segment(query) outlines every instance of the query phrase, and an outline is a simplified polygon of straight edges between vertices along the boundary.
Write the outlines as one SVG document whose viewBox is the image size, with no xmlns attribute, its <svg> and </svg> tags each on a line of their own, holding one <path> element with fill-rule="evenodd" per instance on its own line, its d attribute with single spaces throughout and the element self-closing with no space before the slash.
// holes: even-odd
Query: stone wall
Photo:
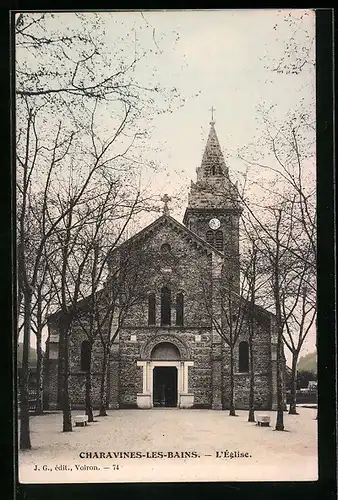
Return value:
<svg viewBox="0 0 338 500">
<path fill-rule="evenodd" d="M 206 313 L 201 285 L 201 272 L 210 266 L 211 256 L 196 248 L 193 241 L 189 242 L 176 232 L 168 223 L 162 226 L 152 235 L 151 246 L 149 250 L 149 267 L 148 280 L 143 282 L 144 297 L 131 308 L 126 319 L 125 325 L 129 327 L 148 327 L 148 307 L 147 296 L 151 293 L 155 293 L 156 303 L 156 325 L 160 326 L 161 296 L 161 289 L 164 285 L 170 287 L 172 300 L 171 317 L 171 325 L 175 327 L 176 294 L 182 291 L 184 295 L 184 326 L 203 327 L 210 325 L 210 321 Z M 161 246 L 166 243 L 170 245 L 171 251 L 167 253 L 161 253 Z"/>
<path fill-rule="evenodd" d="M 137 361 L 142 360 L 142 348 L 149 339 L 164 334 L 177 336 L 187 347 L 194 365 L 189 367 L 189 392 L 194 394 L 194 404 L 196 408 L 227 408 L 229 401 L 229 348 L 212 330 L 211 321 L 205 306 L 205 293 L 201 283 L 201 270 L 211 270 L 211 255 L 201 248 L 187 235 L 179 234 L 180 228 L 175 227 L 168 221 L 154 230 L 149 242 L 149 270 L 143 283 L 143 291 L 128 313 L 122 330 L 111 351 L 107 384 L 108 399 L 111 408 L 136 408 L 137 393 L 142 392 L 142 368 L 137 366 Z M 258 314 L 254 341 L 255 387 L 257 407 L 266 408 L 271 407 L 271 349 L 270 324 L 267 315 Z M 71 404 L 74 409 L 84 407 L 85 375 L 80 366 L 81 343 L 88 338 L 82 327 L 75 324 L 69 341 L 70 379 Z M 237 408 L 244 408 L 248 406 L 249 378 L 248 374 L 238 373 L 238 345 L 241 340 L 248 340 L 247 328 L 244 328 L 235 350 L 235 391 Z M 100 340 L 96 339 L 93 346 L 91 367 L 92 375 L 92 401 L 94 408 L 98 406 L 103 353 Z M 161 308 L 161 288 L 165 285 L 169 287 L 172 295 L 171 318 L 171 326 L 160 326 Z M 48 365 L 48 393 L 50 402 L 57 400 L 57 359 L 50 359 Z M 180 292 L 184 293 L 184 326 L 176 326 L 176 294 Z M 148 326 L 148 293 L 154 293 L 156 297 L 156 325 Z M 170 245 L 170 252 L 162 252 L 161 247 L 165 243 Z"/>
<path fill-rule="evenodd" d="M 126 325 L 120 335 L 120 407 L 135 405 L 137 392 L 142 392 L 142 369 L 137 367 L 136 362 L 141 359 L 140 348 L 151 337 L 165 333 L 169 335 L 176 335 L 184 342 L 189 349 L 194 366 L 189 367 L 189 392 L 194 392 L 195 404 L 201 407 L 211 407 L 211 350 L 210 321 L 205 308 L 201 280 L 201 270 L 205 270 L 211 264 L 211 256 L 197 249 L 192 242 L 184 240 L 169 224 L 165 224 L 152 235 L 151 246 L 153 267 L 149 274 L 149 281 L 144 284 L 147 293 L 154 293 L 156 298 L 156 326 L 148 326 L 148 304 L 146 299 L 136 304 L 130 311 L 127 318 Z M 165 285 L 170 288 L 172 300 L 171 309 L 171 327 L 160 326 L 161 312 L 161 288 Z M 176 295 L 179 291 L 184 293 L 184 326 L 175 326 L 176 314 Z M 161 253 L 161 246 L 165 243 L 170 245 L 170 253 Z"/>
<path fill-rule="evenodd" d="M 255 405 L 257 409 L 271 409 L 272 405 L 272 398 L 271 394 L 272 390 L 271 355 L 271 341 L 269 317 L 257 315 L 254 328 L 253 349 L 253 354 L 255 381 Z M 235 403 L 237 409 L 244 409 L 248 408 L 249 400 L 249 373 L 239 373 L 239 343 L 242 341 L 249 341 L 247 324 L 245 320 L 242 326 L 242 330 L 240 334 L 234 350 L 234 373 L 235 395 Z M 223 398 L 223 409 L 229 409 L 230 391 L 230 348 L 224 343 L 223 350 L 223 361 L 224 365 L 223 380 L 224 387 Z"/>
</svg>

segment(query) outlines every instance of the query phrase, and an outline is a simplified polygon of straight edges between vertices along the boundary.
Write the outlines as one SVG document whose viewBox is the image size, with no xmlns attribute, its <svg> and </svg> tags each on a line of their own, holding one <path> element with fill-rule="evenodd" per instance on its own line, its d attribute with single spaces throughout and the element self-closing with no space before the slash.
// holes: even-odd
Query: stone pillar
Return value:
<svg viewBox="0 0 338 500">
<path fill-rule="evenodd" d="M 46 361 L 47 366 L 46 370 L 47 374 L 44 391 L 45 400 L 47 400 L 47 408 L 51 410 L 59 408 L 58 401 L 58 387 L 59 383 L 58 370 L 58 361 L 53 359 L 51 361 L 50 359 Z"/>
<path fill-rule="evenodd" d="M 171 307 L 170 314 L 171 322 L 171 326 L 175 326 L 176 324 L 176 291 L 175 293 L 172 289 L 171 298 Z"/>
<path fill-rule="evenodd" d="M 213 326 L 212 341 L 212 409 L 222 409 L 223 407 L 222 403 L 223 383 L 222 357 L 222 344 L 221 339 L 219 335 Z"/>
<path fill-rule="evenodd" d="M 188 393 L 188 366 L 186 362 L 185 362 L 183 366 L 183 389 L 184 393 Z"/>
<path fill-rule="evenodd" d="M 212 352 L 211 356 L 212 366 L 212 409 L 222 409 L 222 404 L 223 380 L 222 373 L 222 340 L 214 325 L 212 327 Z M 220 289 L 222 282 L 223 259 L 215 255 L 212 260 L 212 312 L 219 324 L 222 324 L 221 293 Z"/>
<path fill-rule="evenodd" d="M 49 359 L 45 359 L 46 366 L 45 367 L 45 372 L 47 376 L 44 382 L 44 397 L 47 404 L 48 409 L 57 409 L 59 406 L 59 393 L 60 389 L 59 384 L 60 384 L 59 375 L 59 334 L 50 334 L 48 342 L 48 346 L 46 354 Z"/>
<path fill-rule="evenodd" d="M 120 368 L 119 359 L 119 344 L 115 341 L 111 347 L 110 353 L 106 387 L 107 393 L 107 398 L 108 408 L 118 409 L 120 404 L 119 395 Z"/>
<path fill-rule="evenodd" d="M 151 364 L 147 361 L 138 361 L 136 365 L 142 368 L 142 393 L 137 393 L 137 406 L 144 409 L 152 407 L 152 390 L 150 390 L 151 385 L 150 384 L 150 377 L 152 378 L 152 367 L 148 366 Z"/>
<path fill-rule="evenodd" d="M 193 366 L 193 361 L 186 361 L 184 362 L 180 362 L 179 373 L 178 372 L 179 379 L 178 388 L 179 386 L 178 399 L 180 408 L 191 408 L 194 404 L 194 394 L 189 392 L 188 374 L 188 370 L 189 366 Z"/>
<path fill-rule="evenodd" d="M 179 398 L 180 394 L 184 393 L 184 385 L 183 372 L 183 368 L 184 364 L 181 360 L 177 369 L 178 371 L 177 375 L 178 377 L 178 396 Z"/>
<path fill-rule="evenodd" d="M 222 366 L 221 355 L 213 352 L 212 365 L 212 409 L 219 410 L 217 409 L 222 409 Z M 220 343 L 217 347 L 219 351 L 220 351 Z M 214 347 L 217 346 L 213 346 L 213 350 L 214 352 Z"/>
</svg>

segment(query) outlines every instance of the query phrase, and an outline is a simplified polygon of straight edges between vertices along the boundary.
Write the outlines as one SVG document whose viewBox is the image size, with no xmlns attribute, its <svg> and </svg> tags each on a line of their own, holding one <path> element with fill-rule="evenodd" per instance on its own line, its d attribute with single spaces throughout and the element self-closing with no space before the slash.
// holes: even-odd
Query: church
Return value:
<svg viewBox="0 0 338 500">
<path fill-rule="evenodd" d="M 239 227 L 242 210 L 236 187 L 231 181 L 212 118 L 208 137 L 200 166 L 196 168 L 197 178 L 191 185 L 187 205 L 182 223 L 171 217 L 169 207 L 170 198 L 166 195 L 162 199 L 164 206 L 162 215 L 113 251 L 111 266 L 126 247 L 143 246 L 146 257 L 140 264 L 144 271 L 142 281 L 143 291 L 130 307 L 109 351 L 106 400 L 110 409 L 127 408 L 151 409 L 158 407 L 170 407 L 200 409 L 228 409 L 230 404 L 230 385 L 233 381 L 236 409 L 247 409 L 249 404 L 250 373 L 248 318 L 244 318 L 230 359 L 230 349 L 227 337 L 229 326 L 224 319 L 222 311 L 222 290 L 231 276 L 232 294 L 238 302 L 240 295 L 240 268 Z M 253 340 L 254 392 L 255 409 L 276 409 L 277 399 L 277 339 L 273 315 L 262 307 L 254 306 L 255 335 Z M 60 371 L 58 322 L 56 313 L 49 318 L 49 334 L 46 344 L 45 385 L 45 399 L 48 409 L 60 408 Z M 69 346 L 70 379 L 69 386 L 72 408 L 84 408 L 86 371 L 84 346 L 86 341 L 84 333 L 74 327 Z M 95 342 L 91 351 L 90 366 L 92 377 L 92 403 L 94 408 L 99 406 L 102 349 Z M 230 378 L 230 362 L 234 368 Z M 236 314 L 231 314 L 236 322 Z"/>
</svg>

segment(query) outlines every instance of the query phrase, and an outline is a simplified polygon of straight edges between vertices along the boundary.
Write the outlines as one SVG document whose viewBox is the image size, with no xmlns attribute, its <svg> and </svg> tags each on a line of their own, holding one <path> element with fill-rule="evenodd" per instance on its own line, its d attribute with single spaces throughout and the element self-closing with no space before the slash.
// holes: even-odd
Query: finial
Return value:
<svg viewBox="0 0 338 500">
<path fill-rule="evenodd" d="M 168 202 L 172 201 L 171 200 L 171 196 L 170 198 L 167 194 L 163 194 L 165 195 L 160 200 L 164 202 L 163 213 L 163 214 L 168 215 L 169 215 L 169 211 Z"/>
<path fill-rule="evenodd" d="M 216 111 L 216 109 L 212 106 L 211 110 L 210 108 L 211 114 L 211 120 L 210 125 L 214 125 L 215 124 L 214 117 L 214 111 Z"/>
</svg>

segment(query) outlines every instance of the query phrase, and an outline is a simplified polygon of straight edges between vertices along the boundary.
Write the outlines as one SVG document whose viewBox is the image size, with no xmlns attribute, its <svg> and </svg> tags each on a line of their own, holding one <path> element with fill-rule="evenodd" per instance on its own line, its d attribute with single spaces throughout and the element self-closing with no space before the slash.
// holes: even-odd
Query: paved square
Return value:
<svg viewBox="0 0 338 500">
<path fill-rule="evenodd" d="M 19 453 L 19 480 L 25 483 L 115 482 L 168 481 L 288 481 L 317 480 L 317 409 L 298 408 L 299 415 L 293 416 L 284 413 L 285 432 L 274 431 L 276 412 L 260 412 L 271 416 L 271 427 L 261 427 L 247 421 L 247 411 L 237 411 L 238 417 L 228 417 L 228 411 L 164 409 L 140 410 L 122 410 L 110 411 L 108 417 L 96 418 L 97 422 L 92 423 L 85 427 L 74 427 L 72 433 L 62 433 L 62 413 L 31 417 L 31 432 L 32 450 Z M 82 411 L 73 411 L 72 416 L 79 415 Z"/>
</svg>

